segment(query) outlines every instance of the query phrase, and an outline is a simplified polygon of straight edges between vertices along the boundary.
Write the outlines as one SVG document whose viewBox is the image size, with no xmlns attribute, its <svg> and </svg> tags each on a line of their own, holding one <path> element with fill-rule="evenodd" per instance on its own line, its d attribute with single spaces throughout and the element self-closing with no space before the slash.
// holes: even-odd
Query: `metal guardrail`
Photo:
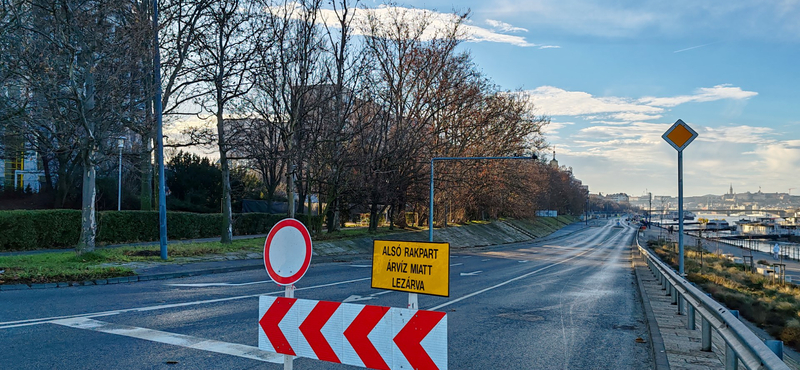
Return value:
<svg viewBox="0 0 800 370">
<path fill-rule="evenodd" d="M 658 279 L 660 284 L 667 290 L 667 294 L 672 296 L 673 303 L 678 305 L 679 313 L 687 315 L 687 329 L 695 331 L 695 317 L 699 313 L 702 323 L 701 328 L 702 332 L 701 351 L 711 351 L 712 343 L 712 329 L 716 330 L 725 342 L 725 370 L 737 370 L 739 360 L 749 370 L 763 369 L 775 370 L 782 369 L 790 369 L 767 345 L 751 331 L 729 310 L 708 296 L 681 276 L 652 253 L 640 245 L 637 232 L 636 241 L 640 254 L 646 257 L 648 266 Z M 684 311 L 684 301 L 686 305 Z"/>
</svg>

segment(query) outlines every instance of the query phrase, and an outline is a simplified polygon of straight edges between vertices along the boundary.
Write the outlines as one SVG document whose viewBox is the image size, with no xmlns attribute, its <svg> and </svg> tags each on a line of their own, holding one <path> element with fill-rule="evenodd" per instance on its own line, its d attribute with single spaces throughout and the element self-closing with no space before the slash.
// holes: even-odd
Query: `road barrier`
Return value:
<svg viewBox="0 0 800 370">
<path fill-rule="evenodd" d="M 739 360 L 749 370 L 763 369 L 776 370 L 789 368 L 776 353 L 782 353 L 782 341 L 762 341 L 739 320 L 737 311 L 729 310 L 711 298 L 704 292 L 694 286 L 670 267 L 664 263 L 652 252 L 640 245 L 637 232 L 636 242 L 641 256 L 645 258 L 649 268 L 653 272 L 660 284 L 672 298 L 673 303 L 678 305 L 679 314 L 687 316 L 687 329 L 696 330 L 696 318 L 699 314 L 702 332 L 701 351 L 712 351 L 712 329 L 717 331 L 725 343 L 725 370 L 737 370 Z"/>
</svg>

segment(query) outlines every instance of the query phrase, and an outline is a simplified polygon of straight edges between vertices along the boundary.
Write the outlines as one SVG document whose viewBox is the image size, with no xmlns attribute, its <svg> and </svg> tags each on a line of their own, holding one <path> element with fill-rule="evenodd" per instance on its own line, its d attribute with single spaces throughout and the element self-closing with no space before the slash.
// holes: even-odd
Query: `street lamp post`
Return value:
<svg viewBox="0 0 800 370">
<path fill-rule="evenodd" d="M 430 165 L 431 170 L 430 179 L 430 192 L 429 215 L 429 241 L 432 242 L 433 240 L 434 196 L 434 161 L 455 161 L 478 160 L 503 160 L 524 159 L 533 160 L 537 159 L 537 155 L 534 152 L 531 157 L 513 156 L 481 157 L 435 157 L 431 158 Z"/>
<path fill-rule="evenodd" d="M 117 145 L 119 149 L 119 168 L 118 173 L 119 171 L 118 178 L 118 211 L 122 210 L 121 209 L 121 202 L 122 188 L 121 184 L 122 178 L 122 152 L 126 138 L 127 137 L 121 136 L 117 138 Z"/>
<path fill-rule="evenodd" d="M 156 133 L 158 168 L 158 193 L 159 227 L 160 255 L 163 260 L 168 260 L 167 240 L 166 199 L 165 171 L 164 166 L 163 123 L 163 116 L 161 74 L 160 52 L 158 34 L 159 29 L 158 22 L 158 0 L 153 0 L 153 40 L 154 72 L 153 76 L 154 86 L 154 113 L 156 120 Z"/>
<path fill-rule="evenodd" d="M 457 161 L 480 160 L 486 160 L 531 159 L 536 160 L 538 156 L 534 152 L 530 157 L 512 156 L 482 157 L 432 157 L 430 161 L 430 166 L 431 170 L 430 177 L 430 192 L 429 215 L 428 224 L 429 222 L 429 241 L 433 243 L 433 229 L 434 207 L 434 161 Z M 417 293 L 409 293 L 408 308 L 411 309 L 418 309 L 418 300 Z"/>
</svg>

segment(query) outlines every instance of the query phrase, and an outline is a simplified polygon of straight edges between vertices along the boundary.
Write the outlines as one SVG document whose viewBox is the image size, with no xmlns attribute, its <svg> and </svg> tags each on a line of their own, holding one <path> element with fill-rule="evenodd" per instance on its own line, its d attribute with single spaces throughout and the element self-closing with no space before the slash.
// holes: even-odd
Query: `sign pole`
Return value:
<svg viewBox="0 0 800 370">
<path fill-rule="evenodd" d="M 679 118 L 661 137 L 674 148 L 678 153 L 678 234 L 678 247 L 679 275 L 685 276 L 684 263 L 684 223 L 683 190 L 683 150 L 698 136 L 697 132 Z M 679 313 L 682 313 L 682 300 L 678 299 Z"/>
<path fill-rule="evenodd" d="M 679 242 L 679 274 L 684 277 L 684 231 L 683 188 L 683 152 L 678 150 L 678 202 L 679 234 L 678 238 Z"/>
<path fill-rule="evenodd" d="M 293 356 L 289 355 L 284 355 L 284 370 L 293 370 Z M 293 284 L 290 284 L 285 286 L 285 295 L 283 295 L 287 298 L 294 298 L 294 288 L 295 288 Z"/>
</svg>

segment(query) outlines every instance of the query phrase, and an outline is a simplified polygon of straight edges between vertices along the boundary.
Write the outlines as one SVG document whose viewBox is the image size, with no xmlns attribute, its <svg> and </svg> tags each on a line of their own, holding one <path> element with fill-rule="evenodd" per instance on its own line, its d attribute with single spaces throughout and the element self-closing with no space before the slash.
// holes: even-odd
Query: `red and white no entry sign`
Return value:
<svg viewBox="0 0 800 370">
<path fill-rule="evenodd" d="M 307 228 L 297 219 L 288 218 L 280 221 L 273 226 L 266 239 L 263 256 L 265 267 L 271 279 L 279 285 L 291 285 L 298 281 L 306 272 L 310 264 L 312 252 L 312 242 Z"/>
</svg>

